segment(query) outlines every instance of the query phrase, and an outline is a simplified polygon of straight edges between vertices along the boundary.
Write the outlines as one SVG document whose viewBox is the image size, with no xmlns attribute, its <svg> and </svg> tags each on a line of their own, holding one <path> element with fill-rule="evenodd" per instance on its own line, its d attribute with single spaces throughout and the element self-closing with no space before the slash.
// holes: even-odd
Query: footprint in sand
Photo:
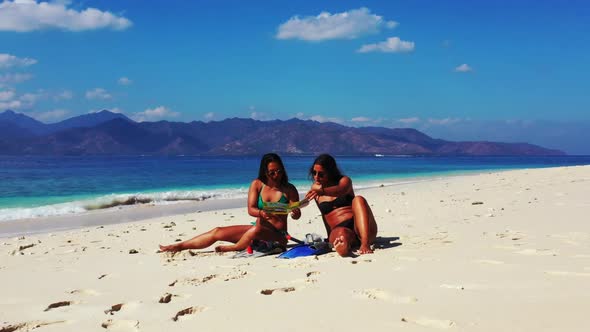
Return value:
<svg viewBox="0 0 590 332">
<path fill-rule="evenodd" d="M 370 259 L 364 259 L 362 260 L 351 260 L 351 264 L 357 264 L 362 262 L 363 263 L 370 263 L 374 260 Z"/>
<path fill-rule="evenodd" d="M 53 309 L 66 306 L 69 306 L 76 303 L 73 301 L 59 301 L 61 302 L 56 302 L 49 305 L 44 311 L 46 312 Z"/>
<path fill-rule="evenodd" d="M 414 303 L 418 301 L 418 299 L 410 296 L 392 295 L 386 291 L 377 288 L 375 289 L 371 289 L 357 290 L 353 292 L 357 298 L 386 301 L 398 304 L 405 304 Z"/>
<path fill-rule="evenodd" d="M 453 327 L 456 326 L 455 322 L 454 322 L 450 320 L 442 320 L 426 318 L 410 319 L 412 318 L 402 318 L 401 321 L 404 322 L 408 323 L 412 323 L 425 327 L 441 329 L 448 329 Z"/>
<path fill-rule="evenodd" d="M 68 321 L 53 321 L 49 322 L 39 321 L 33 321 L 31 322 L 19 323 L 0 327 L 0 332 L 21 332 L 30 331 L 41 327 L 56 324 L 65 323 Z"/>
<path fill-rule="evenodd" d="M 166 293 L 162 296 L 161 296 L 158 302 L 166 304 L 171 302 L 172 297 L 178 296 L 173 294 L 167 293 Z"/>
<path fill-rule="evenodd" d="M 119 303 L 119 304 L 112 305 L 110 309 L 105 310 L 104 313 L 107 314 L 114 315 L 114 313 L 119 311 L 123 308 L 124 304 L 123 303 Z"/>
<path fill-rule="evenodd" d="M 70 294 L 76 294 L 90 296 L 97 296 L 101 294 L 97 291 L 92 289 L 77 289 L 67 292 Z"/>
<path fill-rule="evenodd" d="M 173 321 L 183 320 L 188 318 L 194 315 L 204 311 L 208 308 L 207 307 L 201 306 L 196 306 L 187 308 L 181 310 L 173 317 L 172 318 Z"/>
<path fill-rule="evenodd" d="M 290 262 L 286 264 L 277 265 L 276 267 L 286 268 L 297 269 L 304 269 L 313 267 L 313 264 L 311 264 L 307 262 L 305 262 L 305 258 L 301 258 L 299 262 Z"/>
<path fill-rule="evenodd" d="M 391 297 L 387 292 L 380 289 L 365 289 L 363 290 L 356 290 L 352 292 L 358 297 L 365 298 L 366 298 L 374 300 L 389 300 Z"/>
<path fill-rule="evenodd" d="M 176 280 L 168 285 L 172 287 L 177 284 L 187 284 L 197 286 L 210 282 L 220 280 L 227 281 L 245 278 L 249 273 L 246 271 L 241 270 L 237 270 L 226 274 L 221 275 L 215 274 L 209 275 L 202 278 L 188 278 L 180 280 Z"/>
<path fill-rule="evenodd" d="M 135 320 L 117 320 L 109 319 L 101 324 L 101 327 L 108 330 L 121 331 L 138 331 L 139 323 L 139 321 Z"/>
<path fill-rule="evenodd" d="M 296 290 L 295 287 L 282 287 L 284 288 L 269 289 L 265 289 L 260 291 L 261 294 L 266 295 L 271 295 L 275 292 L 281 292 L 286 293 L 291 292 Z"/>
</svg>

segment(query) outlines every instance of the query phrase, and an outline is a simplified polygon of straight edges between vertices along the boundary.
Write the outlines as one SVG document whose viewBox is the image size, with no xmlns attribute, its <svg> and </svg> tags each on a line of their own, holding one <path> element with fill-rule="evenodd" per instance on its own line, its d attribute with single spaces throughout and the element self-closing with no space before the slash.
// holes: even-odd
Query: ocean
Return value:
<svg viewBox="0 0 590 332">
<path fill-rule="evenodd" d="M 76 214 L 94 210 L 114 208 L 118 206 L 149 203 L 159 205 L 188 201 L 240 198 L 246 197 L 249 184 L 257 176 L 260 157 L 218 157 L 184 156 L 160 157 L 147 156 L 79 157 L 24 157 L 0 156 L 0 221 Z M 338 156 L 337 160 L 342 171 L 353 179 L 354 187 L 358 189 L 411 181 L 419 181 L 431 177 L 499 170 L 548 167 L 590 164 L 590 156 L 512 157 L 436 157 L 380 156 Z M 314 156 L 284 156 L 283 160 L 290 180 L 302 194 L 306 192 L 311 182 L 307 175 Z"/>
</svg>

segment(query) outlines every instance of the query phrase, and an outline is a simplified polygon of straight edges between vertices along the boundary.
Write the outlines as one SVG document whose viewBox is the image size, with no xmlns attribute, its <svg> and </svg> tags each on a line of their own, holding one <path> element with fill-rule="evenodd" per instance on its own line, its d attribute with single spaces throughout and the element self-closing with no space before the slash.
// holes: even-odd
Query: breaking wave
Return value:
<svg viewBox="0 0 590 332">
<path fill-rule="evenodd" d="M 114 194 L 102 196 L 90 199 L 33 207 L 24 207 L 0 209 L 0 221 L 36 218 L 54 216 L 70 215 L 105 209 L 110 209 L 119 207 L 144 204 L 161 205 L 173 204 L 182 202 L 197 201 L 202 201 L 212 199 L 221 199 L 244 198 L 247 196 L 247 189 L 242 188 L 238 189 L 222 189 L 207 191 L 174 191 L 147 193 L 121 194 Z"/>
</svg>

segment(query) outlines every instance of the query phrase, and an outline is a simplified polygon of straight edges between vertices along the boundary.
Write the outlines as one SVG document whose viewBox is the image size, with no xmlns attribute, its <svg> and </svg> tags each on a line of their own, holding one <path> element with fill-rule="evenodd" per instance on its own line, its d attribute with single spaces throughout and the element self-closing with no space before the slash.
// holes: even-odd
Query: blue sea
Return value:
<svg viewBox="0 0 590 332">
<path fill-rule="evenodd" d="M 259 157 L 202 157 L 196 156 L 150 157 L 131 156 L 127 157 L 18 157 L 0 156 L 0 222 L 10 220 L 82 213 L 92 210 L 112 208 L 121 205 L 144 204 L 172 204 L 184 201 L 196 201 L 208 199 L 225 199 L 246 197 L 249 184 L 258 175 Z M 481 172 L 485 171 L 590 164 L 590 156 L 512 157 L 421 157 L 399 156 L 369 156 L 357 157 L 344 156 L 336 158 L 343 172 L 352 178 L 357 189 L 424 179 L 429 177 Z M 307 174 L 313 160 L 313 156 L 282 157 L 290 180 L 303 194 L 310 187 L 310 181 Z"/>
</svg>

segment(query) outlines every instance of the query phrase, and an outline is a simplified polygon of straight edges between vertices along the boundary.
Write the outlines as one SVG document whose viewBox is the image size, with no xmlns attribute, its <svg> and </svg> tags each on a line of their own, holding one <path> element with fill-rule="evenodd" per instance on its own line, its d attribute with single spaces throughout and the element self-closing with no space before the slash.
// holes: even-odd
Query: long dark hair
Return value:
<svg viewBox="0 0 590 332">
<path fill-rule="evenodd" d="M 280 182 L 283 186 L 288 184 L 288 176 L 285 168 L 283 163 L 281 159 L 278 154 L 272 153 L 266 153 L 262 158 L 260 164 L 258 178 L 261 181 L 266 184 L 268 179 L 268 174 L 267 176 L 268 168 L 268 164 L 272 162 L 279 164 L 282 176 Z"/>
<path fill-rule="evenodd" d="M 343 176 L 344 176 L 338 167 L 335 159 L 331 155 L 327 154 L 320 154 L 314 161 L 312 165 L 309 170 L 309 174 L 310 178 L 313 178 L 313 166 L 318 165 L 322 166 L 326 172 L 326 176 L 328 177 L 328 182 L 332 184 L 338 183 Z"/>
</svg>

